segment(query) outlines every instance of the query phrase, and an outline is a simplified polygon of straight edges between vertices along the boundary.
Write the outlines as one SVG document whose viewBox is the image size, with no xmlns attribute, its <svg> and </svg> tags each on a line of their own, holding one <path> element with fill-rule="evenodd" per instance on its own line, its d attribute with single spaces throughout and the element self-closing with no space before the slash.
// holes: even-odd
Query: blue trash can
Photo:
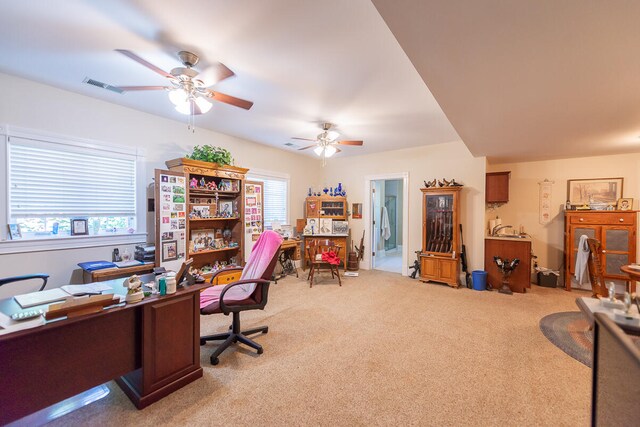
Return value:
<svg viewBox="0 0 640 427">
<path fill-rule="evenodd" d="M 482 270 L 473 270 L 472 275 L 473 289 L 479 291 L 484 291 L 486 290 L 487 280 L 487 272 Z"/>
</svg>

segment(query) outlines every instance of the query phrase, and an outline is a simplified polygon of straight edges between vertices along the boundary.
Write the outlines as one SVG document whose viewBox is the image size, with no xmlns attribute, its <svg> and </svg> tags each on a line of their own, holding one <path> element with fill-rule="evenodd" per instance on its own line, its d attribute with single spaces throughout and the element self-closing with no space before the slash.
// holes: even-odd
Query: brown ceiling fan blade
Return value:
<svg viewBox="0 0 640 427">
<path fill-rule="evenodd" d="M 124 91 L 140 91 L 155 90 L 159 90 L 170 89 L 169 87 L 163 86 L 119 86 L 118 88 Z"/>
<path fill-rule="evenodd" d="M 143 59 L 134 53 L 128 50 L 120 49 L 116 49 L 116 51 L 124 55 L 146 67 L 159 74 L 165 77 L 171 79 L 175 77 L 156 66 Z"/>
<path fill-rule="evenodd" d="M 363 145 L 363 141 L 337 141 L 338 144 L 345 145 L 357 146 L 361 146 Z"/>
<path fill-rule="evenodd" d="M 210 98 L 212 98 L 218 101 L 242 108 L 248 110 L 253 106 L 253 102 L 245 100 L 228 95 L 218 92 L 211 90 L 207 90 L 206 92 Z"/>
<path fill-rule="evenodd" d="M 301 148 L 297 149 L 300 151 L 301 150 L 305 150 L 310 148 L 318 146 L 316 145 L 318 144 L 314 144 Z"/>
<path fill-rule="evenodd" d="M 342 152 L 342 150 L 336 147 L 333 147 L 337 149 L 335 150 L 339 153 L 340 152 Z"/>
<path fill-rule="evenodd" d="M 293 139 L 299 140 L 312 141 L 316 141 L 316 139 L 303 138 L 295 137 L 290 138 Z"/>
<path fill-rule="evenodd" d="M 219 82 L 235 75 L 235 73 L 223 64 L 218 62 L 216 62 L 205 69 L 199 74 L 197 78 L 203 82 L 205 87 L 212 86 Z"/>
</svg>

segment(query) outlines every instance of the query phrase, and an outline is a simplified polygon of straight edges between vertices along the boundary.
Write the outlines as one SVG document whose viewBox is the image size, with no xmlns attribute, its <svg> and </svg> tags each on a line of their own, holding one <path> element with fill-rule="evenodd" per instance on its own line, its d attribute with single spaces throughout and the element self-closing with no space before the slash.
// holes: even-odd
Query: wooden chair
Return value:
<svg viewBox="0 0 640 427">
<path fill-rule="evenodd" d="M 312 287 L 315 274 L 321 270 L 324 267 L 328 268 L 333 278 L 337 276 L 340 287 L 341 285 L 341 280 L 338 268 L 339 266 L 322 260 L 322 253 L 334 252 L 336 257 L 339 257 L 341 247 L 334 242 L 328 239 L 319 240 L 317 239 L 309 242 L 306 248 L 311 268 L 309 272 L 308 279 L 310 282 L 310 287 Z"/>
<path fill-rule="evenodd" d="M 601 243 L 598 239 L 588 238 L 587 242 L 590 252 L 587 264 L 590 282 L 591 282 L 593 297 L 600 295 L 608 298 L 608 291 L 604 279 L 604 272 L 601 260 L 603 252 Z"/>
</svg>

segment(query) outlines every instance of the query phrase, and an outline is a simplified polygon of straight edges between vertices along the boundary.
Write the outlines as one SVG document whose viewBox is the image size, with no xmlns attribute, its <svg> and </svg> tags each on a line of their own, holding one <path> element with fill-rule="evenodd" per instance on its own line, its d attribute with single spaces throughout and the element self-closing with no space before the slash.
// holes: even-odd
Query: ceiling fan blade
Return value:
<svg viewBox="0 0 640 427">
<path fill-rule="evenodd" d="M 116 51 L 124 55 L 146 67 L 159 74 L 165 77 L 173 80 L 174 76 L 164 71 L 158 67 L 154 65 L 143 59 L 134 53 L 128 50 L 120 49 L 116 49 Z"/>
<path fill-rule="evenodd" d="M 301 148 L 297 149 L 300 150 L 298 151 L 308 149 L 314 147 L 318 146 L 316 145 L 318 144 L 314 144 Z"/>
<path fill-rule="evenodd" d="M 337 149 L 335 150 L 339 153 L 340 152 L 342 152 L 342 150 L 336 147 L 333 147 Z"/>
<path fill-rule="evenodd" d="M 363 145 L 363 141 L 337 141 L 338 144 L 345 145 L 357 146 L 361 146 Z"/>
<path fill-rule="evenodd" d="M 294 137 L 290 138 L 293 139 L 299 140 L 312 141 L 318 141 L 315 139 L 304 138 Z"/>
<path fill-rule="evenodd" d="M 235 75 L 235 73 L 223 64 L 218 62 L 216 62 L 205 69 L 199 74 L 197 78 L 203 82 L 205 87 L 212 86 L 219 82 Z"/>
<path fill-rule="evenodd" d="M 253 106 L 253 102 L 245 100 L 228 95 L 218 92 L 211 90 L 207 90 L 206 93 L 209 97 L 221 102 L 225 103 L 242 108 L 248 110 Z"/>
<path fill-rule="evenodd" d="M 127 91 L 138 91 L 155 90 L 159 90 L 170 89 L 169 87 L 165 86 L 119 86 L 118 88 L 126 92 Z"/>
</svg>

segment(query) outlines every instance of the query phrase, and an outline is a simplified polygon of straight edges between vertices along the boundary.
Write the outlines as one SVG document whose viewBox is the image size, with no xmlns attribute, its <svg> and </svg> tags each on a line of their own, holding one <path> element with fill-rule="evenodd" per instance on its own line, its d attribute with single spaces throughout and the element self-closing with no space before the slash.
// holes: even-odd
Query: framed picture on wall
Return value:
<svg viewBox="0 0 640 427">
<path fill-rule="evenodd" d="M 567 200 L 573 205 L 608 204 L 614 206 L 618 200 L 622 198 L 623 190 L 623 184 L 624 178 L 618 178 L 579 179 L 567 180 Z"/>
<path fill-rule="evenodd" d="M 362 217 L 362 203 L 353 203 L 352 206 L 352 218 L 355 219 L 361 219 Z"/>
<path fill-rule="evenodd" d="M 88 220 L 85 218 L 75 218 L 71 219 L 71 235 L 88 235 Z"/>
<path fill-rule="evenodd" d="M 177 240 L 171 241 L 162 241 L 162 261 L 166 261 L 175 260 L 178 258 L 177 247 Z"/>
</svg>

